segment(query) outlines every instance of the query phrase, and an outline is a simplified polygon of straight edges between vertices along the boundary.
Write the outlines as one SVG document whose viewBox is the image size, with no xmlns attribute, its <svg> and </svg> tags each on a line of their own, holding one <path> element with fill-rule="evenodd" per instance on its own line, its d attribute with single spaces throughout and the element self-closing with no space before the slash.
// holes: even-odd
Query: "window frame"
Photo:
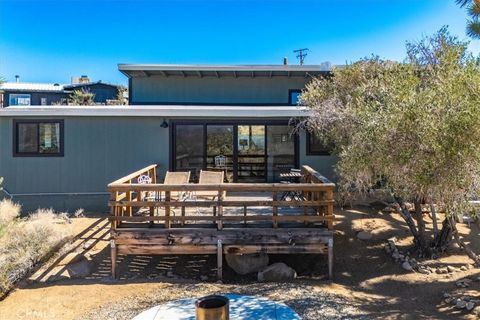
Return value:
<svg viewBox="0 0 480 320">
<path fill-rule="evenodd" d="M 325 149 L 320 151 L 316 150 L 312 150 L 311 141 L 312 143 L 312 138 L 314 138 L 314 134 L 310 133 L 312 132 L 307 131 L 306 134 L 306 155 L 309 156 L 329 156 L 332 154 L 331 153 L 326 147 Z"/>
<path fill-rule="evenodd" d="M 289 89 L 288 92 L 288 104 L 291 105 L 295 106 L 298 105 L 298 101 L 296 104 L 293 104 L 292 97 L 292 93 L 297 93 L 301 94 L 302 90 L 300 89 Z"/>
<path fill-rule="evenodd" d="M 9 96 L 9 106 L 31 106 L 32 100 L 32 95 L 28 93 L 9 93 L 8 98 Z M 28 105 L 24 104 L 18 104 L 18 96 L 28 96 L 29 102 L 29 104 Z M 17 103 L 15 104 L 11 104 L 12 100 L 13 97 Z"/>
<path fill-rule="evenodd" d="M 12 145 L 13 157 L 64 157 L 64 119 L 13 119 L 12 131 L 13 143 Z M 38 151 L 40 144 L 40 136 L 38 136 L 38 141 L 37 152 L 18 152 L 19 133 L 18 126 L 21 124 L 37 124 L 37 134 L 39 135 L 40 128 L 40 124 L 59 124 L 60 128 L 59 132 L 60 144 L 59 152 L 55 153 L 41 153 Z"/>
</svg>

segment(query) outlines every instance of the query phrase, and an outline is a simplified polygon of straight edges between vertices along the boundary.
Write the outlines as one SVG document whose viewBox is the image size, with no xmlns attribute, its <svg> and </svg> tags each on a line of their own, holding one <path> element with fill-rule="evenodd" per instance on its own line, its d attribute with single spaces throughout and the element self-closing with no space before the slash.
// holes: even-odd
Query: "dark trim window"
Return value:
<svg viewBox="0 0 480 320">
<path fill-rule="evenodd" d="M 16 157 L 62 157 L 64 154 L 64 120 L 36 120 L 13 120 L 13 155 Z"/>
<path fill-rule="evenodd" d="M 301 93 L 301 90 L 299 89 L 290 89 L 289 92 L 289 99 L 288 101 L 289 105 L 297 105 L 299 101 L 299 97 Z"/>
<path fill-rule="evenodd" d="M 331 147 L 326 145 L 325 144 L 323 140 L 321 139 L 314 133 L 307 132 L 306 135 L 306 154 L 309 155 L 330 155 L 331 153 Z"/>
</svg>

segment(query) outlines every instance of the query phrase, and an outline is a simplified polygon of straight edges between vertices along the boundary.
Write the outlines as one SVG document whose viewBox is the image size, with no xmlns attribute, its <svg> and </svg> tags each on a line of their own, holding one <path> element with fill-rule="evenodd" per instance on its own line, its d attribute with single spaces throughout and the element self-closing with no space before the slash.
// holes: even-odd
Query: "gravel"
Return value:
<svg viewBox="0 0 480 320">
<path fill-rule="evenodd" d="M 363 313 L 354 305 L 343 296 L 330 294 L 320 290 L 316 286 L 297 282 L 290 283 L 280 283 L 228 285 L 213 283 L 187 283 L 165 284 L 165 288 L 159 289 L 146 294 L 124 298 L 117 301 L 107 302 L 99 308 L 77 319 L 88 320 L 106 319 L 111 320 L 129 320 L 141 312 L 154 306 L 178 299 L 193 297 L 199 297 L 210 294 L 235 293 L 267 298 L 276 301 L 283 302 L 297 312 L 303 320 L 336 319 L 368 319 L 367 315 Z"/>
</svg>

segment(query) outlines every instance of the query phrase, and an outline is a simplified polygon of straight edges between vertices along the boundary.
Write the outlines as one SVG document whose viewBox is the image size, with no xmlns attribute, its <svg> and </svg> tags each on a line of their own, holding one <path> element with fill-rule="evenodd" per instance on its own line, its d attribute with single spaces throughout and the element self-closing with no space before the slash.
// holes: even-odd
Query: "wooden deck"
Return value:
<svg viewBox="0 0 480 320">
<path fill-rule="evenodd" d="M 308 166 L 302 168 L 302 183 L 249 183 L 201 185 L 197 184 L 167 185 L 156 183 L 156 166 L 152 165 L 109 184 L 108 189 L 111 194 L 110 203 L 112 273 L 115 277 L 117 254 L 151 255 L 162 254 L 217 254 L 218 258 L 217 274 L 221 279 L 223 254 L 243 254 L 263 252 L 275 254 L 328 254 L 330 279 L 333 271 L 333 198 L 335 185 Z M 149 184 L 137 184 L 137 178 L 146 174 L 153 181 Z M 206 193 L 213 196 L 204 197 Z"/>
</svg>

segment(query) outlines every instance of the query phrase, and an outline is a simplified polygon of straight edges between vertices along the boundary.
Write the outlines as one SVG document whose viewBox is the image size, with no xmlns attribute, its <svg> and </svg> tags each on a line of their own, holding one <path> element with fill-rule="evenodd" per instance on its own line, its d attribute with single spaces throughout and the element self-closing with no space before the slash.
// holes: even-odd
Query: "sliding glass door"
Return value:
<svg viewBox="0 0 480 320">
<path fill-rule="evenodd" d="M 280 173 L 287 172 L 297 164 L 296 135 L 291 134 L 291 127 L 286 124 L 250 124 L 249 123 L 191 123 L 185 124 L 179 123 L 173 125 L 173 159 L 172 166 L 174 171 L 183 171 L 188 170 L 192 172 L 192 180 L 196 181 L 200 170 L 204 169 L 211 170 L 220 170 L 225 172 L 226 182 L 273 182 L 281 180 Z"/>
<path fill-rule="evenodd" d="M 206 146 L 206 170 L 221 170 L 225 172 L 226 181 L 230 182 L 234 182 L 234 174 L 233 170 L 234 158 L 233 135 L 234 129 L 234 125 L 207 125 L 206 128 L 207 135 Z"/>
<path fill-rule="evenodd" d="M 238 149 L 237 162 L 237 182 L 263 182 L 266 180 L 265 135 L 265 125 L 238 125 L 237 144 Z"/>
</svg>

